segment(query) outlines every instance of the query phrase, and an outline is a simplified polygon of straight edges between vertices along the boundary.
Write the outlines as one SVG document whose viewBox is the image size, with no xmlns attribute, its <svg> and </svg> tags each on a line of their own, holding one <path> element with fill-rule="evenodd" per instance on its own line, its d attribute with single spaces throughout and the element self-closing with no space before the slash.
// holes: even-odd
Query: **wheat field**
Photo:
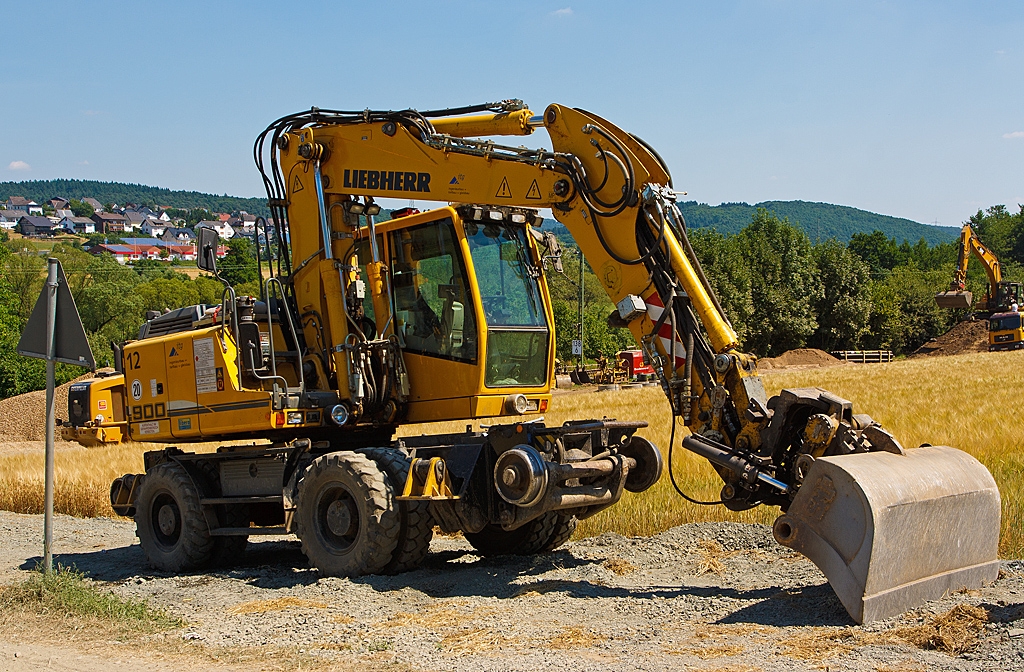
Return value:
<svg viewBox="0 0 1024 672">
<path fill-rule="evenodd" d="M 1001 489 L 1003 514 L 1000 552 L 1003 557 L 1024 558 L 1024 440 L 1017 415 L 1024 384 L 1024 351 L 915 359 L 877 365 L 849 365 L 815 369 L 770 371 L 764 374 L 765 385 L 770 395 L 785 387 L 819 386 L 854 402 L 854 412 L 871 414 L 909 448 L 924 443 L 955 446 L 975 456 L 989 468 Z M 588 536 L 610 531 L 626 535 L 650 535 L 676 525 L 694 521 L 727 520 L 771 524 L 779 510 L 765 506 L 737 514 L 719 506 L 696 506 L 678 497 L 666 476 L 649 491 L 636 495 L 627 492 L 618 504 L 581 523 L 576 536 Z M 77 516 L 113 516 L 108 500 L 110 482 L 119 475 L 143 471 L 142 453 L 151 446 L 133 443 L 97 448 L 65 448 L 57 452 L 55 510 Z M 616 392 L 557 394 L 544 420 L 551 426 L 570 419 L 607 418 L 646 420 L 649 426 L 639 432 L 666 451 L 672 424 L 668 404 L 658 387 Z M 0 455 L 0 509 L 29 513 L 43 511 L 43 459 L 39 451 Z M 722 483 L 708 463 L 678 447 L 684 429 L 678 427 L 672 467 L 679 485 L 690 497 L 705 500 L 716 500 Z M 402 427 L 401 435 L 465 430 L 465 421 Z M 207 444 L 189 449 L 214 450 L 217 444 Z"/>
</svg>

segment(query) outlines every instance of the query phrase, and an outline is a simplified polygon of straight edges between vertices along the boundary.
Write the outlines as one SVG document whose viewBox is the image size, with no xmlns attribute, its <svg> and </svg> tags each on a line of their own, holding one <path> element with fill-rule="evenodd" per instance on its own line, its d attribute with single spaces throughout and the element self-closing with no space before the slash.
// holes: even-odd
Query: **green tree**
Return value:
<svg viewBox="0 0 1024 672">
<path fill-rule="evenodd" d="M 738 240 L 750 271 L 754 321 L 749 326 L 746 347 L 758 355 L 769 356 L 804 346 L 818 326 L 814 311 L 814 307 L 823 293 L 810 252 L 812 247 L 807 236 L 786 219 L 781 219 L 764 209 L 758 209 L 751 223 L 738 234 Z"/>
<path fill-rule="evenodd" d="M 872 284 L 871 335 L 867 340 L 870 347 L 888 349 L 900 352 L 909 352 L 915 350 L 929 340 L 947 331 L 954 319 L 949 312 L 937 307 L 934 298 L 935 293 L 944 289 L 948 282 L 948 276 L 941 270 L 924 272 L 911 263 L 896 268 L 885 278 Z"/>
<path fill-rule="evenodd" d="M 227 244 L 228 250 L 223 260 L 218 262 L 218 269 L 222 277 L 231 284 L 237 287 L 243 285 L 256 282 L 258 278 L 258 271 L 256 261 L 254 244 L 248 238 L 237 236 L 230 239 Z"/>
<path fill-rule="evenodd" d="M 743 255 L 740 242 L 735 236 L 727 237 L 714 230 L 698 230 L 689 231 L 690 242 L 710 284 L 742 343 L 746 342 L 753 316 L 754 308 L 751 291 L 751 272 Z"/>
<path fill-rule="evenodd" d="M 871 234 L 857 233 L 852 235 L 848 247 L 855 254 L 868 265 L 872 277 L 879 278 L 885 275 L 899 264 L 901 260 L 899 247 L 894 239 L 889 238 L 884 232 L 876 229 Z"/>
<path fill-rule="evenodd" d="M 69 202 L 69 206 L 75 217 L 92 217 L 95 213 L 93 206 L 83 201 L 72 198 Z"/>
<path fill-rule="evenodd" d="M 812 255 L 823 290 L 814 305 L 818 326 L 811 340 L 812 344 L 826 351 L 859 348 L 862 341 L 870 332 L 871 298 L 871 288 L 869 267 L 864 261 L 845 246 L 834 240 L 829 240 L 813 247 Z"/>
</svg>

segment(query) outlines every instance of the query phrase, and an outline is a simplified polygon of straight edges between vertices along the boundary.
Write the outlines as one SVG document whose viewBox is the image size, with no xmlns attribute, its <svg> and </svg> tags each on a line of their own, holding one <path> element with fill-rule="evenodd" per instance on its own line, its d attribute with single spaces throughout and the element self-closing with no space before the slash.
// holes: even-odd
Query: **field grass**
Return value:
<svg viewBox="0 0 1024 672">
<path fill-rule="evenodd" d="M 908 448 L 926 443 L 955 446 L 977 457 L 990 469 L 1001 491 L 1003 512 L 1000 551 L 1003 557 L 1024 558 L 1024 440 L 1016 414 L 1024 384 L 1024 351 L 915 359 L 879 365 L 852 365 L 815 369 L 765 372 L 764 381 L 770 395 L 785 387 L 820 386 L 854 402 L 854 412 L 867 413 L 884 425 Z M 761 507 L 737 514 L 719 506 L 696 506 L 677 496 L 666 476 L 647 492 L 637 495 L 626 493 L 619 504 L 581 523 L 576 536 L 588 536 L 610 531 L 626 535 L 649 535 L 686 522 L 727 520 L 771 524 L 778 513 L 776 508 Z M 58 511 L 79 516 L 113 515 L 108 502 L 110 480 L 125 473 L 141 473 L 143 444 L 58 451 L 55 506 Z M 668 404 L 658 387 L 637 390 L 556 395 L 545 419 L 550 426 L 571 419 L 606 417 L 645 420 L 650 425 L 639 432 L 664 450 L 668 444 L 671 422 Z M 42 512 L 42 458 L 38 453 L 0 456 L 0 508 L 27 513 Z M 681 488 L 695 499 L 716 500 L 722 483 L 707 462 L 678 447 L 674 452 L 674 473 Z M 402 427 L 401 435 L 465 430 L 466 421 Z M 679 426 L 676 439 L 677 447 L 684 430 Z M 207 444 L 202 450 L 212 450 L 216 444 Z"/>
</svg>

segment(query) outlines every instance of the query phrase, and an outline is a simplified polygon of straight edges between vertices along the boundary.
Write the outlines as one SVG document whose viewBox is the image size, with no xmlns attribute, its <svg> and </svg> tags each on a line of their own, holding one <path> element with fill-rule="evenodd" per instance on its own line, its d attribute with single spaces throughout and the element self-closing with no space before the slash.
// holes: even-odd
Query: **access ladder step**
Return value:
<svg viewBox="0 0 1024 672">
<path fill-rule="evenodd" d="M 280 495 L 272 495 L 270 496 L 252 496 L 230 497 L 204 498 L 199 501 L 201 505 L 250 504 L 271 503 L 282 503 L 284 498 Z"/>
</svg>

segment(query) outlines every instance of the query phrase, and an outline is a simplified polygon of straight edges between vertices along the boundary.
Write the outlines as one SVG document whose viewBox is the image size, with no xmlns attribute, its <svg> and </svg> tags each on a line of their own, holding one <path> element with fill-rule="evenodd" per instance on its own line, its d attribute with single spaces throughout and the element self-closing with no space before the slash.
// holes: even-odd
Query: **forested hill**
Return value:
<svg viewBox="0 0 1024 672">
<path fill-rule="evenodd" d="M 848 242 L 854 233 L 869 233 L 878 229 L 901 243 L 904 239 L 914 244 L 923 237 L 930 246 L 956 239 L 959 234 L 959 227 L 942 227 L 918 223 L 911 220 L 878 214 L 851 207 L 822 203 L 799 201 L 768 201 L 751 205 L 744 203 L 724 203 L 715 207 L 691 201 L 678 204 L 688 226 L 695 228 L 714 228 L 724 234 L 734 234 L 750 223 L 757 208 L 764 208 L 801 227 L 812 241 L 822 241 L 832 238 L 844 243 Z"/>
<path fill-rule="evenodd" d="M 14 182 L 0 182 L 0 200 L 5 200 L 11 196 L 22 196 L 41 204 L 54 197 L 82 199 L 90 196 L 103 204 L 114 203 L 121 205 L 128 203 L 165 206 L 182 209 L 204 208 L 212 212 L 231 212 L 242 210 L 255 215 L 269 216 L 265 198 L 244 198 L 225 195 L 221 196 L 193 191 L 181 191 L 135 184 L 86 180 L 57 179 Z"/>
</svg>

